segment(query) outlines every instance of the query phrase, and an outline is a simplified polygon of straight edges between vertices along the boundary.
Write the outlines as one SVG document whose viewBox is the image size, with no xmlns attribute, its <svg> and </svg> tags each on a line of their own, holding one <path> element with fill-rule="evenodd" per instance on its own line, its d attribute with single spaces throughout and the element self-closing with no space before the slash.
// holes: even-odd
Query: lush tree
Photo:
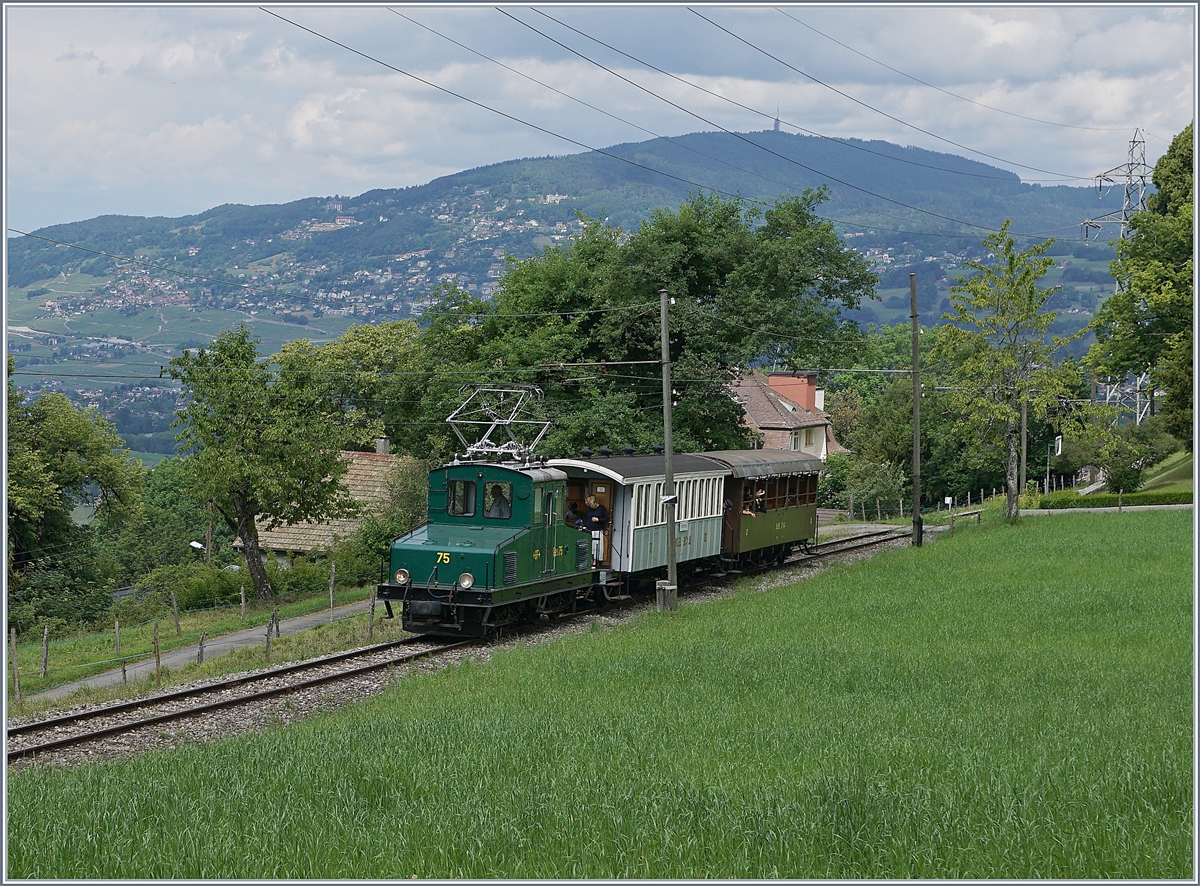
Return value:
<svg viewBox="0 0 1200 886">
<path fill-rule="evenodd" d="M 983 439 L 958 410 L 950 392 L 938 390 L 931 384 L 924 387 L 921 404 L 921 450 L 922 500 L 926 505 L 939 501 L 947 494 L 961 497 L 984 488 L 993 488 L 1004 483 L 1004 465 L 992 441 Z M 910 378 L 899 378 L 892 381 L 882 395 L 864 409 L 856 430 L 849 438 L 849 445 L 860 459 L 872 462 L 912 465 L 912 384 Z"/>
<path fill-rule="evenodd" d="M 860 514 L 865 510 L 868 519 L 877 508 L 885 512 L 899 510 L 901 502 L 910 497 L 910 484 L 902 465 L 887 461 L 879 463 L 860 458 L 852 461 L 845 480 L 845 487 L 837 499 L 838 506 L 852 508 Z"/>
<path fill-rule="evenodd" d="M 141 466 L 130 457 L 112 425 L 90 410 L 76 409 L 64 395 L 50 392 L 28 402 L 12 382 L 13 363 L 10 356 L 8 367 L 7 486 L 8 546 L 10 581 L 36 564 L 49 560 L 79 560 L 86 532 L 71 516 L 78 505 L 91 505 L 97 518 L 113 517 L 127 512 L 137 504 Z"/>
<path fill-rule="evenodd" d="M 427 368 L 419 339 L 419 326 L 409 319 L 370 325 L 354 325 L 338 338 L 318 346 L 304 339 L 284 344 L 280 353 L 292 366 L 311 366 L 314 380 L 325 383 L 331 398 L 345 408 L 354 410 L 374 420 L 392 440 L 406 436 L 407 426 L 418 417 L 421 403 L 429 383 Z"/>
<path fill-rule="evenodd" d="M 965 264 L 977 272 L 971 277 L 960 277 L 952 290 L 952 311 L 944 317 L 950 321 L 935 347 L 940 354 L 957 358 L 951 402 L 963 426 L 973 428 L 981 439 L 1000 437 L 1006 456 L 1006 517 L 1015 521 L 1018 510 L 1022 404 L 1027 404 L 1030 415 L 1041 418 L 1069 397 L 1074 379 L 1070 370 L 1053 364 L 1053 355 L 1063 340 L 1047 341 L 1047 333 L 1058 312 L 1044 310 L 1045 302 L 1057 288 L 1043 289 L 1036 283 L 1054 262 L 1045 254 L 1053 239 L 1018 252 L 1006 221 L 1001 230 L 981 241 L 994 258 L 988 263 L 969 261 Z"/>
<path fill-rule="evenodd" d="M 168 458 L 144 473 L 138 506 L 118 517 L 100 517 L 95 522 L 98 561 L 104 574 L 120 585 L 131 585 L 141 576 L 157 567 L 188 564 L 204 557 L 189 545 L 191 541 L 204 542 L 212 529 L 211 560 L 218 566 L 229 565 L 238 559 L 231 545 L 235 537 L 223 520 L 190 497 L 191 478 L 188 466 L 178 458 Z"/>
<path fill-rule="evenodd" d="M 627 237 L 618 229 L 591 220 L 572 242 L 510 267 L 496 296 L 494 313 L 481 321 L 480 363 L 490 374 L 502 370 L 536 380 L 547 392 L 547 410 L 555 424 L 546 444 L 547 451 L 566 453 L 585 445 L 619 448 L 627 442 L 643 450 L 662 439 L 658 292 L 665 287 L 675 302 L 669 310 L 676 447 L 681 450 L 738 447 L 748 443 L 738 407 L 726 391 L 733 374 L 747 363 L 770 359 L 796 368 L 839 359 L 857 337 L 857 326 L 840 319 L 840 309 L 856 307 L 876 281 L 862 257 L 843 246 L 830 227 L 813 213 L 823 196 L 822 191 L 782 200 L 762 214 L 738 201 L 695 195 L 674 211 L 660 210 Z M 589 364 L 563 372 L 545 368 L 557 364 Z M 633 364 L 607 369 L 601 362 Z"/>
<path fill-rule="evenodd" d="M 1190 445 L 1192 397 L 1193 245 L 1193 127 L 1190 123 L 1173 141 L 1169 149 L 1157 163 L 1152 177 L 1158 191 L 1147 200 L 1147 211 L 1134 214 L 1128 237 L 1116 242 L 1117 258 L 1110 267 L 1120 287 L 1098 310 L 1092 324 L 1097 340 L 1088 355 L 1088 361 L 1098 372 L 1123 380 L 1127 373 L 1138 375 L 1149 372 L 1155 387 L 1161 386 L 1168 392 L 1163 407 L 1169 417 L 1169 423 Z"/>
<path fill-rule="evenodd" d="M 273 595 L 258 543 L 259 520 L 265 521 L 265 527 L 352 514 L 354 505 L 340 481 L 347 468 L 339 451 L 371 438 L 375 428 L 358 409 L 345 409 L 331 397 L 326 379 L 307 361 L 290 354 L 275 355 L 277 369 L 258 359 L 257 342 L 243 325 L 235 330 L 222 332 L 211 345 L 172 359 L 169 372 L 183 384 L 185 404 L 177 419 L 192 500 L 198 504 L 210 502 L 232 532 L 242 540 L 256 595 L 263 600 Z"/>
</svg>

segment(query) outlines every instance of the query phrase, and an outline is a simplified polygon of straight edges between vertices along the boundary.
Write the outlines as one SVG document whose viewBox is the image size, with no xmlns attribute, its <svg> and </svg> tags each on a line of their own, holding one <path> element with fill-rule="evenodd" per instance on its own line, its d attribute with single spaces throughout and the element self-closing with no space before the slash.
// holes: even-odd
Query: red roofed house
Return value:
<svg viewBox="0 0 1200 886">
<path fill-rule="evenodd" d="M 828 454 L 847 451 L 833 436 L 828 415 L 822 409 L 824 391 L 816 386 L 816 376 L 808 373 L 773 372 L 768 376 L 755 370 L 738 378 L 733 387 L 735 396 L 744 411 L 746 424 L 761 436 L 757 448 L 802 452 L 824 460 Z"/>
<path fill-rule="evenodd" d="M 330 550 L 337 541 L 351 537 L 368 516 L 379 514 L 388 504 L 390 497 L 389 482 L 400 460 L 387 452 L 387 440 L 380 440 L 376 452 L 341 451 L 341 457 L 348 462 L 346 472 L 341 481 L 353 499 L 362 507 L 355 517 L 331 519 L 318 523 L 285 524 L 270 530 L 259 529 L 259 543 L 265 559 L 268 552 L 275 554 L 278 563 L 287 564 L 295 555 Z M 239 537 L 233 544 L 237 550 L 243 547 Z"/>
</svg>

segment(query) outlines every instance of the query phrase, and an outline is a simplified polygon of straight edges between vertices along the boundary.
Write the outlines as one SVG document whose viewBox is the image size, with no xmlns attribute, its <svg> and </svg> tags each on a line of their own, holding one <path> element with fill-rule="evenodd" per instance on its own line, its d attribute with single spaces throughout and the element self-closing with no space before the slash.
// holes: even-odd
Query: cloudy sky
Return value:
<svg viewBox="0 0 1200 886">
<path fill-rule="evenodd" d="M 1125 162 L 1135 126 L 1143 130 L 1150 165 L 1195 114 L 1195 10 L 1192 5 L 867 6 L 561 5 L 548 6 L 267 6 L 271 13 L 249 6 L 4 6 L 6 225 L 23 231 L 108 214 L 178 216 L 230 202 L 257 204 L 418 184 L 459 170 L 513 158 L 579 152 L 580 147 L 518 120 L 592 147 L 723 127 L 741 132 L 769 128 L 777 108 L 785 131 L 892 141 L 986 160 L 1032 181 L 1079 183 Z M 595 107 L 597 111 L 532 81 L 538 80 Z"/>
</svg>

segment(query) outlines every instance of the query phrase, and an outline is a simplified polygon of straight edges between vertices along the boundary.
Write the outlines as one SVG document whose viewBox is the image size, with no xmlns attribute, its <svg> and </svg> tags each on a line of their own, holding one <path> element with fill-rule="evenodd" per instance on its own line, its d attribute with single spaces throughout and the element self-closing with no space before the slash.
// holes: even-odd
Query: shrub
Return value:
<svg viewBox="0 0 1200 886">
<path fill-rule="evenodd" d="M 847 475 L 845 488 L 837 498 L 838 506 L 849 507 L 852 498 L 856 509 L 866 506 L 868 510 L 875 509 L 877 500 L 886 511 L 897 508 L 906 495 L 908 480 L 902 466 L 888 462 L 878 463 L 861 460 L 853 462 Z"/>
<path fill-rule="evenodd" d="M 273 560 L 267 562 L 266 567 L 271 587 L 276 597 L 287 597 L 310 594 L 323 587 L 327 587 L 329 579 L 329 563 L 327 558 L 317 555 L 312 558 L 297 557 L 290 565 L 281 565 Z"/>
<path fill-rule="evenodd" d="M 820 507 L 840 507 L 840 498 L 846 487 L 852 462 L 848 455 L 838 453 L 829 455 L 819 479 L 817 502 Z"/>
<path fill-rule="evenodd" d="M 170 610 L 170 593 L 174 591 L 177 604 L 181 611 L 214 607 L 238 601 L 241 579 L 238 573 L 230 572 L 199 562 L 157 567 L 136 582 L 137 592 L 133 597 L 113 605 L 114 611 L 124 608 L 140 614 L 139 622 Z"/>
<path fill-rule="evenodd" d="M 1118 506 L 1118 498 L 1123 506 L 1148 505 L 1189 504 L 1193 503 L 1193 491 L 1127 493 L 1122 496 L 1111 493 L 1105 493 L 1080 496 L 1071 490 L 1043 497 L 1040 506 L 1046 509 L 1090 508 L 1114 508 Z"/>
</svg>

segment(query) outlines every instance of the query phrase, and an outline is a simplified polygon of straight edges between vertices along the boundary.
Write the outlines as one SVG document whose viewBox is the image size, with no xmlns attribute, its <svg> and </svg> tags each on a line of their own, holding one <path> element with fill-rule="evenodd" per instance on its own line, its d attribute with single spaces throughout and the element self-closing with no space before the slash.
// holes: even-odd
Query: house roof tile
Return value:
<svg viewBox="0 0 1200 886">
<path fill-rule="evenodd" d="M 350 537 L 357 531 L 367 517 L 380 514 L 389 500 L 388 482 L 393 470 L 403 460 L 389 454 L 344 451 L 340 454 L 348 463 L 342 483 L 352 497 L 360 506 L 359 514 L 353 517 L 332 519 L 316 523 L 285 524 L 273 529 L 264 529 L 259 531 L 259 545 L 262 550 L 303 553 L 319 550 L 328 550 L 338 540 Z M 240 537 L 233 542 L 236 548 L 243 547 Z"/>
</svg>

